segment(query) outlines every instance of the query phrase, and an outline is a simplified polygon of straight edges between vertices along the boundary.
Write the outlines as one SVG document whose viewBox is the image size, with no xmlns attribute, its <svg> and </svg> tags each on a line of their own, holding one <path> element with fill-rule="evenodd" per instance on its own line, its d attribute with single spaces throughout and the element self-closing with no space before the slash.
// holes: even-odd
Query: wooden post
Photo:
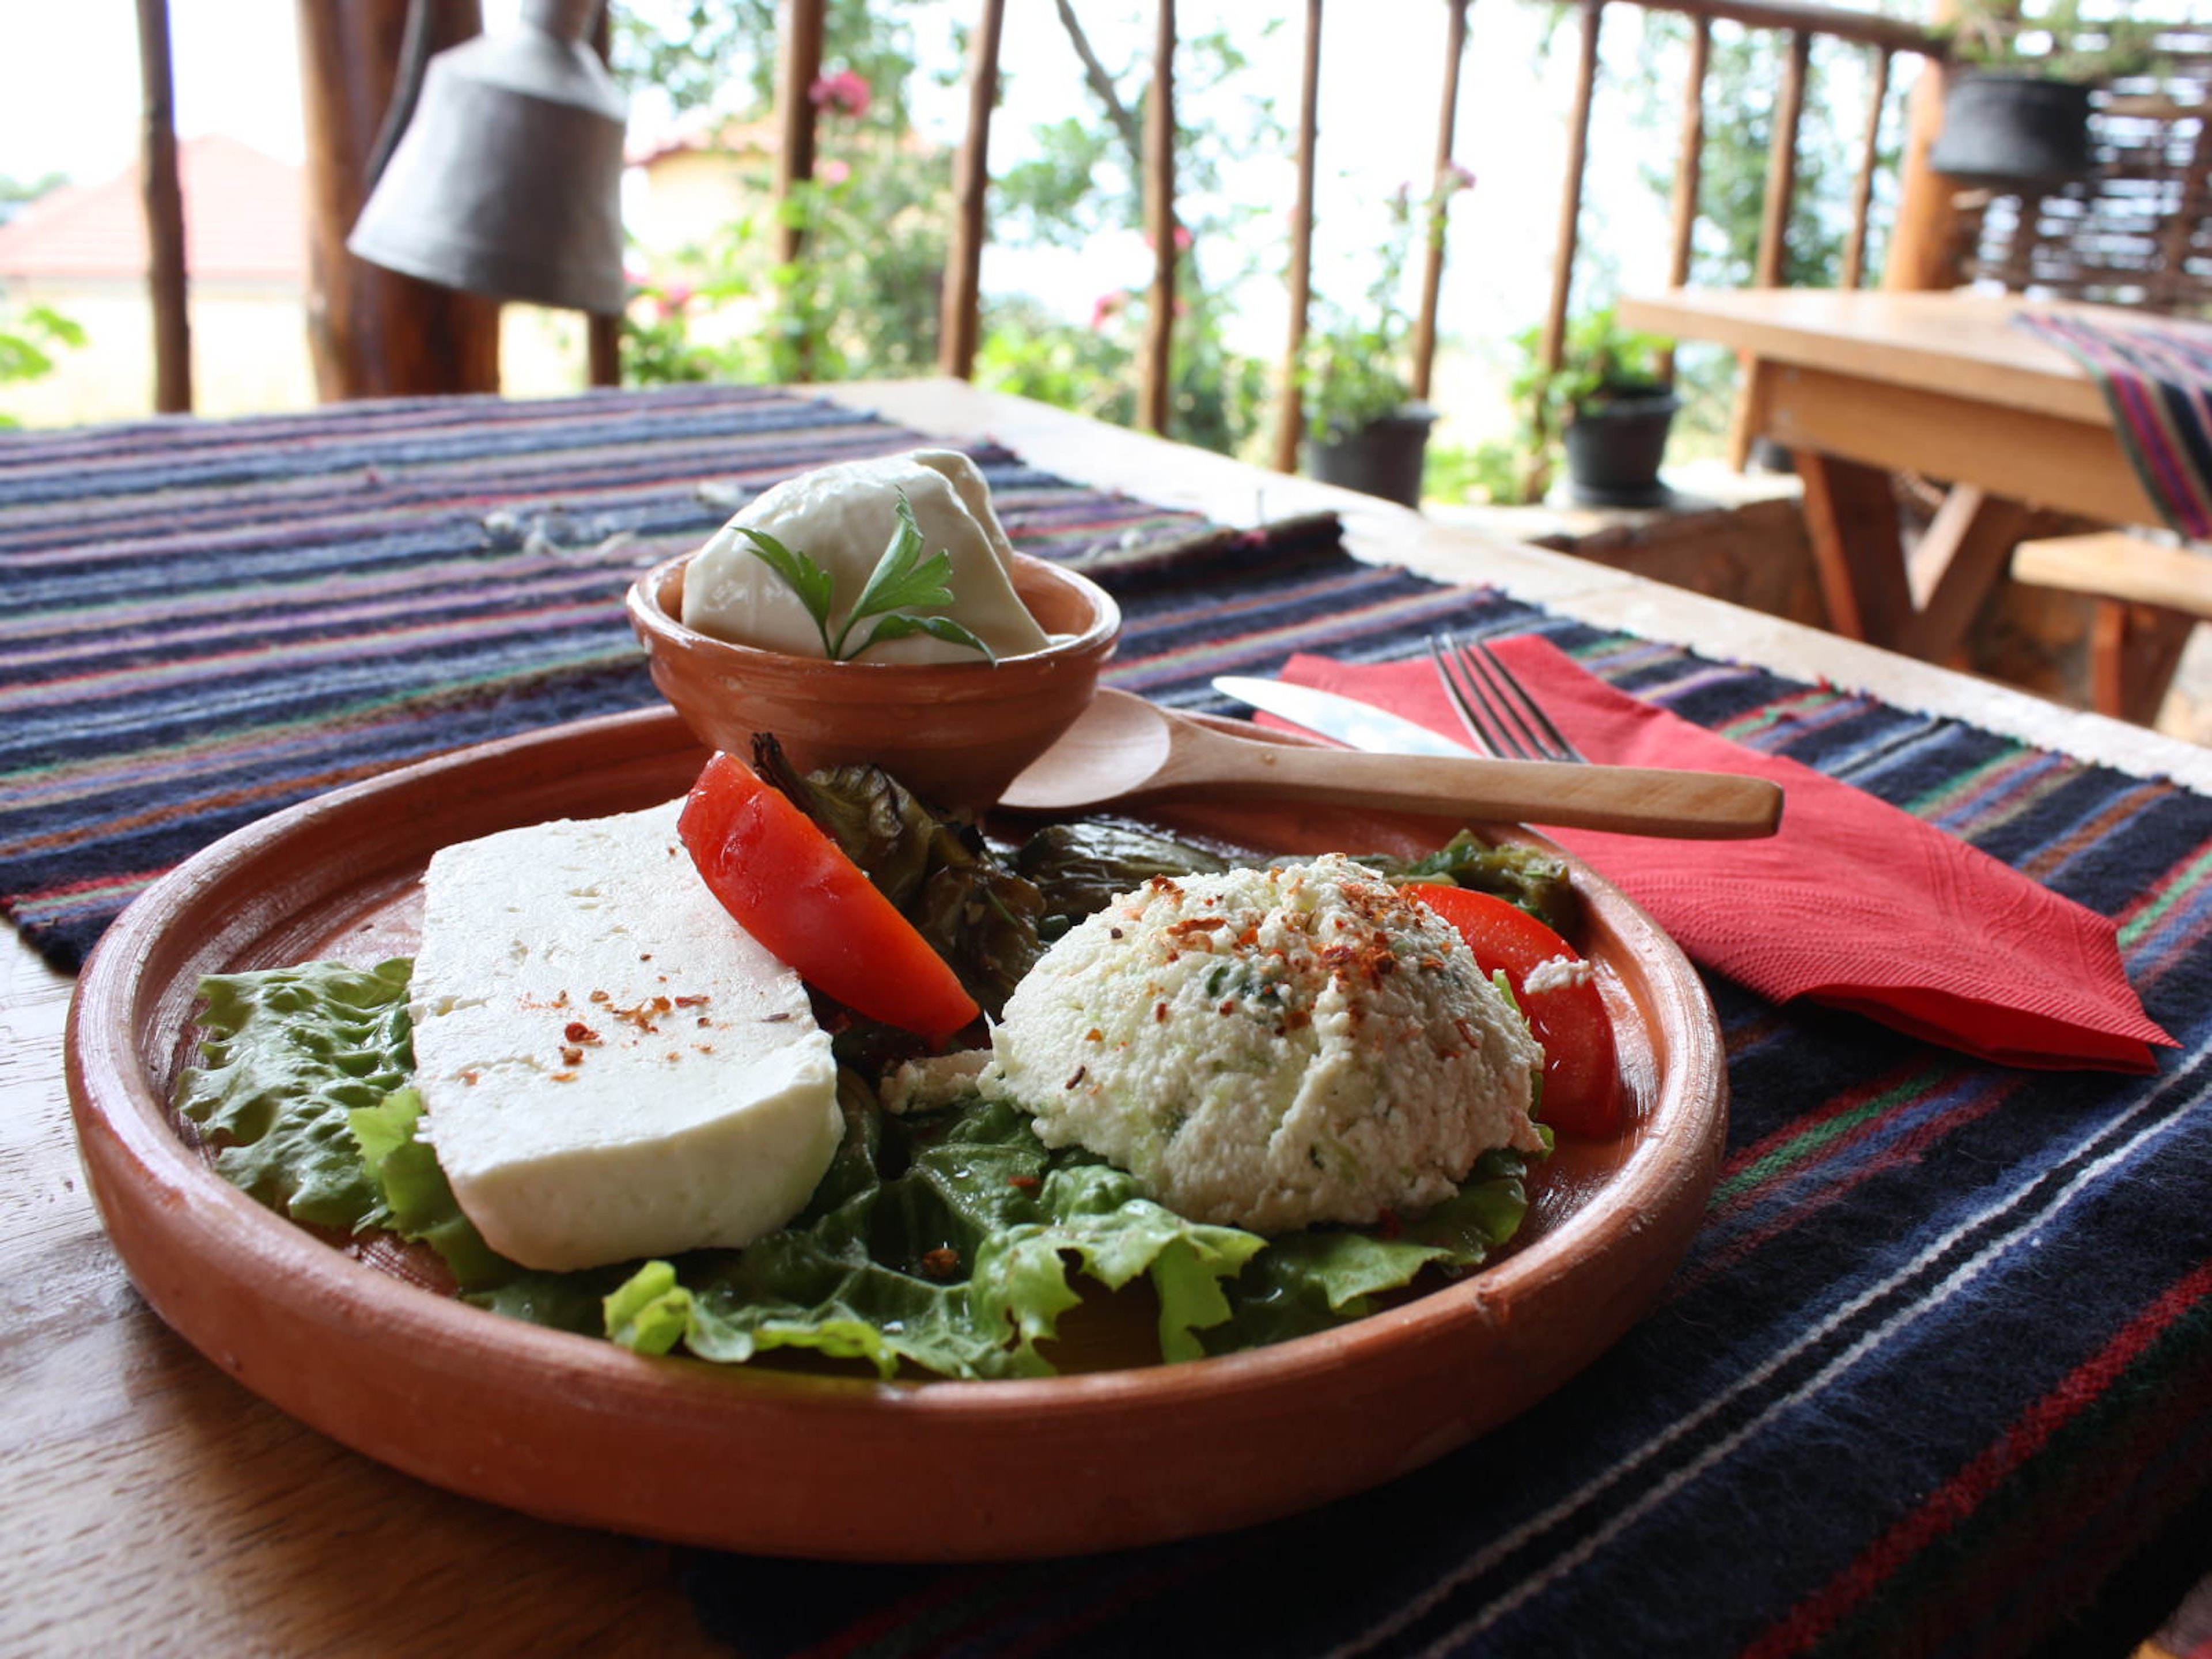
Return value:
<svg viewBox="0 0 2212 1659">
<path fill-rule="evenodd" d="M 814 178 L 817 118 L 811 89 L 821 76 L 827 0 L 780 0 L 778 13 L 778 58 L 776 106 L 780 137 L 775 179 L 778 205 L 787 209 L 799 185 Z M 804 239 L 802 229 L 787 213 L 779 216 L 776 245 L 778 262 L 789 265 L 799 258 Z"/>
<path fill-rule="evenodd" d="M 1705 127 L 1703 93 L 1710 66 L 1711 29 L 1709 17 L 1693 17 L 1679 137 L 1677 167 L 1674 184 L 1668 284 L 1674 289 L 1686 286 L 1689 279 L 1700 194 Z M 1658 366 L 1661 380 L 1671 384 L 1674 377 L 1675 352 L 1671 341 L 1662 351 Z"/>
<path fill-rule="evenodd" d="M 1881 284 L 1885 289 L 1911 291 L 1954 288 L 1964 280 L 1959 255 L 1962 222 L 1956 185 L 1929 166 L 1928 155 L 1941 129 L 1948 71 L 1940 57 L 1927 57 L 1909 98 L 1906 142 L 1900 163 L 1899 209 Z M 1935 0 L 1930 21 L 1933 27 L 1957 19 L 1959 0 Z"/>
<path fill-rule="evenodd" d="M 1450 190 L 1444 184 L 1448 170 L 1454 166 L 1455 118 L 1470 0 L 1448 0 L 1449 14 L 1443 85 L 1439 112 L 1436 157 L 1430 190 L 1421 295 L 1412 345 L 1410 389 L 1414 398 L 1425 402 L 1431 398 Z"/>
<path fill-rule="evenodd" d="M 1550 296 L 1540 345 L 1540 360 L 1545 370 L 1556 370 L 1563 361 L 1575 261 L 1577 249 L 1579 210 L 1595 79 L 1600 58 L 1600 40 L 1604 0 L 1581 0 L 1582 22 L 1577 82 L 1568 123 L 1568 149 L 1557 230 Z"/>
<path fill-rule="evenodd" d="M 621 385 L 621 316 L 586 313 L 587 383 L 593 387 L 612 387 Z M 603 63 L 611 64 L 611 12 L 609 5 L 598 5 L 592 36 L 592 45 Z"/>
<path fill-rule="evenodd" d="M 1302 365 L 1311 301 L 1311 252 L 1314 223 L 1318 129 L 1318 79 L 1320 71 L 1322 0 L 1306 0 L 1306 20 L 1296 155 L 1296 196 L 1291 222 L 1288 289 L 1288 332 L 1280 374 L 1273 464 L 1279 471 L 1297 471 L 1304 421 L 1302 390 Z"/>
<path fill-rule="evenodd" d="M 985 0 L 971 48 L 967 125 L 956 167 L 956 215 L 940 314 L 940 367 L 945 374 L 962 380 L 971 380 L 980 335 L 980 266 L 987 228 L 989 128 L 998 94 L 998 72 L 1005 9 L 1004 0 Z"/>
<path fill-rule="evenodd" d="M 1796 188 L 1797 147 L 1809 61 L 1811 34 L 1800 29 L 1790 33 L 1770 141 L 1769 164 L 1754 281 L 1759 287 L 1783 286 L 1787 265 L 1789 222 Z"/>
<path fill-rule="evenodd" d="M 407 0 L 299 0 L 295 8 L 302 57 L 309 252 L 308 331 L 319 395 L 326 401 L 369 397 L 496 392 L 499 388 L 499 301 L 401 275 L 356 258 L 343 245 L 367 195 L 366 169 L 395 87 Z M 438 48 L 454 45 L 482 31 L 478 0 L 439 0 L 430 14 L 431 43 Z"/>
<path fill-rule="evenodd" d="M 1863 131 L 1858 169 L 1855 183 L 1851 222 L 1840 285 L 1848 290 L 1862 287 L 1875 173 L 1880 162 L 1880 131 L 1887 95 L 1893 56 L 1887 50 L 1875 49 L 1868 114 Z"/>
<path fill-rule="evenodd" d="M 168 10 L 166 0 L 137 0 L 142 88 L 141 185 L 149 246 L 149 293 L 153 320 L 155 369 L 154 404 L 159 413 L 189 413 L 193 404 L 185 236 L 173 116 L 173 87 Z"/>
<path fill-rule="evenodd" d="M 1171 356 L 1177 261 L 1173 76 L 1176 29 L 1174 0 L 1157 0 L 1153 74 L 1145 125 L 1145 212 L 1155 258 L 1143 353 L 1139 411 L 1139 425 L 1155 433 L 1166 434 L 1172 398 Z"/>
<path fill-rule="evenodd" d="M 811 91 L 821 76 L 827 0 L 779 0 L 777 15 L 778 46 L 776 110 L 780 137 L 776 160 L 775 190 L 778 210 L 775 243 L 777 264 L 785 267 L 797 267 L 805 256 L 805 231 L 796 208 L 799 190 L 814 178 L 818 114 Z M 816 360 L 814 324 L 810 319 L 795 338 L 789 374 L 802 383 L 812 378 Z"/>
</svg>

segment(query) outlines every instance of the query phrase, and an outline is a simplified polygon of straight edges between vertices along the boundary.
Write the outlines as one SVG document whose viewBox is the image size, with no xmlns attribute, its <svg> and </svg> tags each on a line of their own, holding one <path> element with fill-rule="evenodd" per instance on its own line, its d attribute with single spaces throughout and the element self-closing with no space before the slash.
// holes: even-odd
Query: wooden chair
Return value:
<svg viewBox="0 0 2212 1659">
<path fill-rule="evenodd" d="M 2016 581 L 2080 593 L 2094 600 L 2090 657 L 2093 705 L 2098 712 L 2146 725 L 2154 720 L 2197 622 L 2212 619 L 2212 547 L 2159 541 L 2142 532 L 2118 529 L 2021 543 L 2014 553 L 2009 573 Z"/>
</svg>

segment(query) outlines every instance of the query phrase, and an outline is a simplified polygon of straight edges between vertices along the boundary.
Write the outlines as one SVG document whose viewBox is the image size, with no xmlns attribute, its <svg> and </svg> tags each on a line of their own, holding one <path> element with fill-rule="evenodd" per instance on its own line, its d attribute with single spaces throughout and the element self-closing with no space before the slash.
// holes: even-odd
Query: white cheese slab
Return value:
<svg viewBox="0 0 2212 1659">
<path fill-rule="evenodd" d="M 749 503 L 709 540 L 686 569 L 681 619 L 686 626 L 716 638 L 795 655 L 822 656 L 822 636 L 801 601 L 756 553 L 740 526 L 763 532 L 821 565 L 833 578 L 832 637 L 897 531 L 896 502 L 903 493 L 924 542 L 924 558 L 942 550 L 950 554 L 950 605 L 924 608 L 957 619 L 1001 658 L 1044 649 L 1050 641 L 1013 590 L 1012 548 L 992 507 L 987 482 L 969 458 L 958 451 L 925 450 L 829 465 L 785 480 Z M 974 650 L 921 634 L 870 647 L 868 661 L 981 662 Z M 856 636 L 864 639 L 870 623 L 863 621 Z"/>
<path fill-rule="evenodd" d="M 410 1000 L 424 1127 L 463 1210 L 501 1254 L 532 1268 L 571 1269 L 708 1246 L 739 1247 L 781 1224 L 803 1206 L 830 1163 L 842 1133 L 830 1039 L 813 1019 L 801 981 L 740 928 L 704 887 L 677 836 L 678 801 L 634 814 L 534 825 L 442 849 L 431 861 Z"/>
</svg>

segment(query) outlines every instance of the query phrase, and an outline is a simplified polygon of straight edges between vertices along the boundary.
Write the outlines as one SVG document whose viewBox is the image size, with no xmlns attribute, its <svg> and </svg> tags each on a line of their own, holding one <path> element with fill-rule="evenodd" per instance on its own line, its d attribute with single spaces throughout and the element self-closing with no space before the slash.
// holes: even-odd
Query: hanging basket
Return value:
<svg viewBox="0 0 2212 1659">
<path fill-rule="evenodd" d="M 2051 189 L 2094 171 L 2094 158 L 2089 140 L 2090 87 L 2081 83 L 2016 75 L 1976 73 L 1954 78 L 1947 89 L 1942 126 L 1928 159 L 1931 168 L 1957 181 L 2009 193 Z"/>
</svg>

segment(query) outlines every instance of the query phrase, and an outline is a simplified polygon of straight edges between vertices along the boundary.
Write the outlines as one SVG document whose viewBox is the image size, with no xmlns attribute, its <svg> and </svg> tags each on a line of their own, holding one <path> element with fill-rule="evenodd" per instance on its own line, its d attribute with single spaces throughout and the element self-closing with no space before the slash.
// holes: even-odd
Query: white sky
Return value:
<svg viewBox="0 0 2212 1659">
<path fill-rule="evenodd" d="M 1528 67 L 1544 7 L 1492 1 L 1473 8 L 1456 153 L 1480 182 L 1454 203 L 1449 328 L 1483 330 L 1485 316 L 1527 320 L 1540 312 L 1550 261 L 1572 49 L 1568 30 L 1542 74 Z M 1316 280 L 1325 291 L 1355 300 L 1368 281 L 1360 247 L 1376 223 L 1375 204 L 1402 183 L 1425 192 L 1441 88 L 1444 8 L 1437 0 L 1359 0 L 1328 8 L 1322 76 L 1322 173 Z M 92 183 L 128 167 L 137 147 L 139 96 L 134 7 L 129 0 L 0 0 L 0 173 L 26 180 L 55 171 Z M 218 130 L 295 162 L 303 154 L 294 0 L 170 0 L 178 131 L 184 137 Z M 1650 142 L 1627 131 L 1626 100 L 1603 100 L 1587 184 L 1585 245 L 1628 284 L 1651 287 L 1664 279 L 1664 210 L 1637 181 Z M 1075 61 L 1044 0 L 1012 5 L 1003 57 L 1012 75 L 1008 103 L 994 130 L 994 164 L 1013 161 L 1030 126 L 1086 106 Z M 1285 121 L 1295 112 L 1302 7 L 1260 0 L 1184 0 L 1178 20 L 1187 36 L 1232 21 L 1275 87 Z M 1090 252 L 1075 279 L 1048 261 L 1036 264 L 1036 280 L 1081 288 L 1054 296 L 1077 315 L 1105 288 L 1142 281 L 1144 250 L 1132 239 Z M 1254 157 L 1231 191 L 1247 200 L 1290 202 L 1293 183 L 1286 158 Z M 1150 6 L 1087 0 L 1084 9 L 1115 64 L 1129 35 L 1115 33 L 1115 13 L 1133 12 L 1140 43 Z M 1271 354 L 1282 322 L 1267 308 L 1280 290 L 1255 299 L 1247 348 Z M 986 283 L 994 289 L 1030 286 L 1031 270 L 1001 249 L 987 258 Z M 1632 45 L 1636 18 L 1625 6 L 1609 14 L 1608 39 Z M 1257 38 L 1254 15 L 1289 15 L 1272 41 Z M 514 0 L 486 0 L 487 25 L 497 27 Z M 958 92 L 945 98 L 943 121 L 957 124 L 965 111 Z"/>
</svg>

